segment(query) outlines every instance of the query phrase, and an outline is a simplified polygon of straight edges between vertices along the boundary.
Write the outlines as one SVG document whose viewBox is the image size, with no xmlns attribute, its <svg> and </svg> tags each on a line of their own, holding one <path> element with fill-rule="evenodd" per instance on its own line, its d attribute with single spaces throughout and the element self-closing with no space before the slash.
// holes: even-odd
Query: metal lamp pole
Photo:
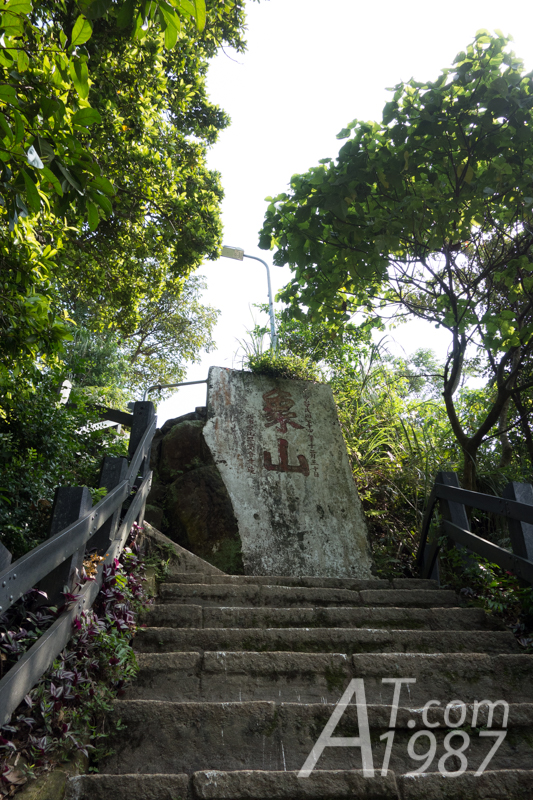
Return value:
<svg viewBox="0 0 533 800">
<path fill-rule="evenodd" d="M 265 266 L 267 273 L 270 323 L 271 347 L 272 351 L 275 352 L 277 348 L 277 340 L 272 292 L 269 266 L 265 261 L 259 258 L 245 254 L 243 249 L 229 246 L 223 246 L 221 254 L 224 257 L 230 258 L 242 261 L 245 258 L 247 258 L 261 262 Z"/>
</svg>

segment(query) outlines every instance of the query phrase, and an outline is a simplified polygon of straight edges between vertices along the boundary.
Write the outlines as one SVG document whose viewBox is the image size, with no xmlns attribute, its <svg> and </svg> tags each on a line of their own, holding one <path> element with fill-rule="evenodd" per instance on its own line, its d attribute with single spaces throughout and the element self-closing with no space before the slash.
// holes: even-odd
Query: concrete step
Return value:
<svg viewBox="0 0 533 800">
<path fill-rule="evenodd" d="M 96 774 L 76 776 L 70 779 L 67 784 L 64 800 L 187 800 L 190 777 L 184 774 L 135 774 L 114 775 Z"/>
<path fill-rule="evenodd" d="M 278 704 L 271 702 L 213 703 L 181 703 L 121 700 L 116 702 L 114 712 L 127 727 L 114 742 L 115 752 L 101 767 L 102 773 L 128 774 L 140 769 L 145 773 L 192 773 L 209 766 L 210 770 L 300 770 L 329 720 L 335 706 L 330 704 Z M 420 736 L 415 752 L 421 755 L 429 749 L 428 731 L 436 746 L 434 757 L 423 768 L 425 772 L 458 771 L 461 762 L 453 754 L 442 764 L 446 751 L 456 751 L 463 745 L 467 769 L 477 771 L 494 744 L 494 738 L 485 736 L 487 721 L 494 732 L 501 730 L 503 715 L 500 706 L 489 721 L 486 706 L 479 712 L 475 729 L 471 728 L 473 707 L 466 704 L 464 717 L 452 711 L 448 720 L 442 708 L 430 709 L 425 719 L 421 708 L 398 708 L 388 767 L 398 775 L 421 769 L 421 759 L 412 759 L 413 737 Z M 510 705 L 505 738 L 490 760 L 491 770 L 510 769 L 533 770 L 533 751 L 530 740 L 533 723 L 533 704 Z M 374 768 L 383 769 L 387 740 L 381 739 L 391 727 L 391 708 L 369 704 L 367 708 Z M 322 770 L 362 769 L 361 747 L 325 747 L 316 767 Z M 348 705 L 334 732 L 335 737 L 358 737 L 360 733 L 356 703 Z M 461 724 L 462 731 L 449 731 Z"/>
<path fill-rule="evenodd" d="M 378 630 L 343 628 L 216 629 L 170 628 L 161 628 L 140 629 L 134 638 L 134 649 L 139 652 L 159 652 L 254 651 L 258 652 L 277 651 L 327 653 L 445 653 L 466 652 L 494 654 L 519 651 L 519 647 L 513 635 L 507 631 L 444 631 Z"/>
<path fill-rule="evenodd" d="M 283 607 L 366 606 L 422 607 L 452 607 L 460 605 L 459 597 L 453 591 L 432 589 L 367 589 L 359 591 L 344 589 L 289 586 L 217 584 L 213 585 L 176 583 L 165 583 L 160 586 L 160 599 L 164 602 L 210 606 L 232 606 L 251 607 L 260 606 Z"/>
<path fill-rule="evenodd" d="M 429 700 L 436 699 L 444 706 L 458 698 L 467 704 L 493 697 L 498 686 L 498 698 L 510 704 L 527 703 L 532 700 L 531 679 L 533 672 L 533 656 L 520 654 L 489 656 L 485 654 L 418 655 L 415 660 L 411 654 L 401 653 L 347 656 L 343 654 L 272 652 L 265 653 L 247 652 L 186 652 L 182 653 L 138 654 L 139 674 L 137 682 L 126 691 L 127 699 L 159 700 L 182 702 L 204 701 L 213 702 L 271 701 L 290 703 L 337 703 L 352 678 L 363 678 L 367 703 L 391 705 L 393 696 L 393 686 L 382 681 L 394 678 L 411 678 L 417 682 L 402 686 L 400 701 L 422 706 Z"/>
<path fill-rule="evenodd" d="M 502 630 L 501 624 L 487 616 L 481 608 L 431 608 L 427 609 L 383 607 L 379 608 L 357 607 L 282 608 L 264 607 L 227 607 L 223 608 L 188 604 L 165 603 L 154 606 L 142 616 L 142 625 L 146 627 L 241 628 L 325 627 L 386 628 L 423 630 L 476 630 L 483 629 Z"/>
<path fill-rule="evenodd" d="M 160 774 L 96 775 L 79 776 L 70 779 L 64 800 L 163 800 L 188 797 L 192 800 L 305 800 L 446 800 L 530 800 L 533 786 L 533 773 L 528 770 L 486 770 L 480 777 L 470 770 L 452 779 L 437 773 L 395 777 L 390 770 L 383 778 L 377 771 L 373 778 L 363 776 L 362 772 L 354 770 L 330 771 L 315 770 L 308 778 L 300 779 L 296 771 L 211 771 L 196 772 L 193 776 Z"/>
<path fill-rule="evenodd" d="M 300 779 L 297 772 L 252 772 L 197 772 L 191 777 L 192 797 L 196 800 L 306 800 L 428 800 L 531 800 L 531 789 L 533 785 L 533 773 L 525 770 L 515 770 L 487 771 L 479 777 L 470 771 L 452 779 L 438 774 L 426 774 L 410 777 L 400 776 L 395 778 L 390 771 L 382 778 L 377 770 L 373 778 L 363 776 L 362 771 L 323 771 L 315 770 L 308 778 Z"/>
<path fill-rule="evenodd" d="M 196 800 L 241 800 L 271 800 L 276 797 L 285 800 L 352 800 L 359 797 L 363 800 L 399 800 L 396 781 L 391 771 L 385 776 L 364 777 L 361 771 L 315 771 L 308 779 L 302 780 L 293 772 L 233 772 L 229 773 L 208 771 L 195 773 L 190 779 L 188 775 L 143 775 L 139 774 L 78 776 L 70 781 L 65 800 L 174 800 L 174 798 Z"/>
<path fill-rule="evenodd" d="M 395 579 L 391 581 L 380 579 L 367 579 L 343 578 L 288 576 L 257 576 L 196 573 L 183 573 L 172 566 L 167 576 L 167 582 L 209 584 L 291 586 L 313 588 L 333 588 L 346 589 L 358 591 L 368 589 L 410 589 L 433 590 L 439 589 L 438 582 L 434 580 L 420 579 Z"/>
</svg>

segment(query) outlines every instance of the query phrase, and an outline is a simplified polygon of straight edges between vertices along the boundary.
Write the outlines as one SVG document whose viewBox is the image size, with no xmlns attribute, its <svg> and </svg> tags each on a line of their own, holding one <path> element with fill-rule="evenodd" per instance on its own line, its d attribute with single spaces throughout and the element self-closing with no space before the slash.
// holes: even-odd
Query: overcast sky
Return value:
<svg viewBox="0 0 533 800">
<path fill-rule="evenodd" d="M 416 0 L 369 2 L 355 0 L 264 0 L 247 3 L 248 25 L 248 50 L 244 56 L 229 52 L 218 55 L 209 69 L 208 86 L 211 99 L 227 111 L 233 122 L 209 153 L 209 166 L 221 173 L 225 196 L 222 207 L 225 244 L 244 248 L 245 252 L 271 262 L 271 254 L 258 250 L 257 241 L 266 208 L 264 197 L 286 191 L 292 174 L 306 171 L 321 158 L 334 157 L 342 144 L 335 136 L 351 119 L 380 120 L 383 107 L 390 97 L 385 88 L 409 79 L 434 80 L 472 40 L 478 28 L 497 29 L 514 38 L 514 52 L 524 60 L 527 70 L 533 70 L 533 4 L 524 0 L 509 1 L 447 0 L 446 4 Z M 246 330 L 253 327 L 253 304 L 267 301 L 266 271 L 259 262 L 223 260 L 207 263 L 200 271 L 209 283 L 204 301 L 222 311 L 215 333 L 218 349 L 189 369 L 187 380 L 206 379 L 209 366 L 241 366 L 237 340 L 246 339 Z M 402 327 L 391 334 L 407 352 L 430 346 L 443 356 L 448 342 L 443 333 L 415 322 Z M 185 387 L 158 407 L 159 423 L 205 404 L 205 386 Z M 274 293 L 290 280 L 289 268 L 270 267 Z"/>
</svg>

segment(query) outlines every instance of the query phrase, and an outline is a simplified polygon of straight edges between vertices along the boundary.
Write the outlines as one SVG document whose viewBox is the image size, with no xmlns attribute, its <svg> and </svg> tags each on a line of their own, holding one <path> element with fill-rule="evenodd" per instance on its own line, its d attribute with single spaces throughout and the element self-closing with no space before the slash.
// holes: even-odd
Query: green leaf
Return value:
<svg viewBox="0 0 533 800">
<path fill-rule="evenodd" d="M 53 187 L 57 194 L 63 197 L 63 191 L 60 183 L 57 177 L 49 168 L 45 166 L 42 171 L 43 178 L 45 178 Z"/>
<path fill-rule="evenodd" d="M 112 203 L 105 195 L 95 192 L 91 191 L 89 194 L 94 203 L 101 207 L 107 217 L 112 213 L 113 209 Z"/>
<path fill-rule="evenodd" d="M 32 4 L 30 0 L 11 0 L 6 4 L 5 10 L 12 13 L 24 15 L 25 14 L 30 14 L 32 10 Z"/>
<path fill-rule="evenodd" d="M 70 45 L 70 50 L 88 41 L 92 34 L 92 23 L 84 16 L 80 15 L 76 21 L 72 33 Z"/>
<path fill-rule="evenodd" d="M 175 26 L 171 25 L 167 25 L 165 29 L 164 38 L 165 48 L 170 50 L 174 47 L 178 39 L 179 34 L 179 30 Z"/>
<path fill-rule="evenodd" d="M 54 159 L 56 155 L 54 150 L 52 146 L 44 139 L 38 136 L 37 141 L 41 157 L 46 164 L 51 163 Z"/>
<path fill-rule="evenodd" d="M 79 183 L 67 167 L 57 160 L 56 162 L 59 169 L 66 179 L 69 184 L 81 195 L 83 195 L 83 191 Z"/>
<path fill-rule="evenodd" d="M 113 196 L 115 194 L 115 190 L 113 186 L 110 181 L 106 178 L 101 176 L 96 176 L 91 182 L 90 186 L 96 188 L 100 191 L 109 196 Z"/>
<path fill-rule="evenodd" d="M 95 231 L 98 226 L 100 219 L 98 208 L 94 203 L 89 201 L 87 205 L 89 226 L 91 231 Z"/>
<path fill-rule="evenodd" d="M 21 143 L 24 137 L 25 133 L 25 128 L 23 119 L 20 113 L 16 110 L 15 108 L 13 112 L 15 123 L 15 143 L 17 144 Z"/>
<path fill-rule="evenodd" d="M 10 140 L 10 144 L 14 140 L 14 136 L 12 131 L 6 118 L 3 114 L 0 113 L 0 125 Z"/>
<path fill-rule="evenodd" d="M 102 119 L 98 111 L 92 108 L 81 108 L 73 115 L 72 120 L 73 124 L 83 127 L 89 127 L 96 123 L 101 123 Z"/>
<path fill-rule="evenodd" d="M 161 4 L 159 7 L 159 11 L 162 22 L 161 26 L 164 30 L 165 36 L 165 47 L 168 49 L 172 49 L 176 43 L 181 29 L 181 24 L 176 11 L 166 4 Z"/>
<path fill-rule="evenodd" d="M 69 63 L 69 72 L 77 92 L 82 99 L 86 99 L 89 93 L 88 72 L 87 63 L 84 61 L 74 60 Z"/>
<path fill-rule="evenodd" d="M 20 170 L 23 177 L 26 189 L 26 196 L 30 207 L 36 214 L 40 209 L 40 199 L 39 194 L 35 185 L 29 174 L 23 169 Z"/>
<path fill-rule="evenodd" d="M 78 9 L 89 19 L 94 20 L 104 16 L 112 5 L 112 0 L 78 0 Z"/>
<path fill-rule="evenodd" d="M 348 138 L 350 135 L 350 129 L 348 128 L 343 128 L 336 136 L 337 139 L 341 139 Z"/>
<path fill-rule="evenodd" d="M 14 105 L 18 105 L 18 101 L 17 96 L 15 89 L 11 86 L 5 85 L 0 85 L 0 102 L 8 103 Z"/>
<path fill-rule="evenodd" d="M 205 27 L 206 19 L 206 11 L 205 0 L 194 0 L 196 26 L 198 31 L 203 31 Z"/>
<path fill-rule="evenodd" d="M 179 3 L 180 11 L 189 17 L 194 16 L 196 12 L 194 4 L 191 0 L 183 0 Z"/>
<path fill-rule="evenodd" d="M 117 24 L 119 28 L 123 29 L 131 26 L 133 22 L 135 9 L 135 0 L 126 0 L 122 5 L 119 10 L 117 16 Z"/>
<path fill-rule="evenodd" d="M 17 54 L 17 66 L 20 73 L 24 72 L 28 69 L 30 61 L 29 57 L 25 51 L 21 49 Z"/>
<path fill-rule="evenodd" d="M 37 169 L 43 169 L 44 165 L 41 159 L 32 144 L 27 151 L 27 159 L 29 164 L 33 167 Z"/>
</svg>

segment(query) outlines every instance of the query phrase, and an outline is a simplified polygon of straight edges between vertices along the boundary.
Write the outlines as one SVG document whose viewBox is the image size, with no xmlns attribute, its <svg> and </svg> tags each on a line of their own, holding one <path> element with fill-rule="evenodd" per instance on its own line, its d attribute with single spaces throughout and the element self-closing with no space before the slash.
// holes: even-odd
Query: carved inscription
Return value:
<svg viewBox="0 0 533 800">
<path fill-rule="evenodd" d="M 290 393 L 277 388 L 263 394 L 265 422 L 265 428 L 276 426 L 276 432 L 288 434 L 288 425 L 295 429 L 305 430 L 303 426 L 296 422 L 296 413 L 291 410 L 295 403 Z M 266 470 L 287 473 L 299 473 L 307 477 L 310 473 L 308 459 L 303 455 L 297 455 L 298 465 L 290 465 L 288 454 L 288 440 L 284 438 L 278 438 L 279 463 L 273 464 L 272 455 L 269 451 L 265 450 L 263 456 L 263 465 Z"/>
<path fill-rule="evenodd" d="M 246 417 L 246 431 L 245 435 L 246 443 L 247 467 L 248 472 L 255 475 L 255 458 L 254 460 L 255 446 L 254 417 L 250 412 Z"/>
<path fill-rule="evenodd" d="M 272 471 L 291 473 L 300 473 L 307 477 L 309 476 L 309 465 L 307 459 L 302 455 L 297 455 L 299 465 L 289 465 L 288 458 L 288 441 L 285 439 L 278 439 L 279 453 L 279 464 L 273 464 L 271 453 L 265 450 L 264 453 L 264 466 L 267 470 Z"/>
<path fill-rule="evenodd" d="M 303 426 L 295 422 L 296 413 L 290 410 L 294 406 L 294 402 L 289 392 L 279 389 L 274 389 L 263 394 L 264 405 L 263 409 L 265 414 L 266 422 L 265 427 L 267 428 L 278 424 L 277 431 L 280 433 L 287 433 L 287 424 L 296 429 L 303 429 Z"/>
<path fill-rule="evenodd" d="M 314 431 L 312 414 L 310 408 L 310 402 L 308 392 L 308 390 L 304 390 L 304 417 L 309 435 L 311 464 L 314 477 L 319 477 L 319 473 L 316 458 L 316 451 L 314 443 Z"/>
</svg>

